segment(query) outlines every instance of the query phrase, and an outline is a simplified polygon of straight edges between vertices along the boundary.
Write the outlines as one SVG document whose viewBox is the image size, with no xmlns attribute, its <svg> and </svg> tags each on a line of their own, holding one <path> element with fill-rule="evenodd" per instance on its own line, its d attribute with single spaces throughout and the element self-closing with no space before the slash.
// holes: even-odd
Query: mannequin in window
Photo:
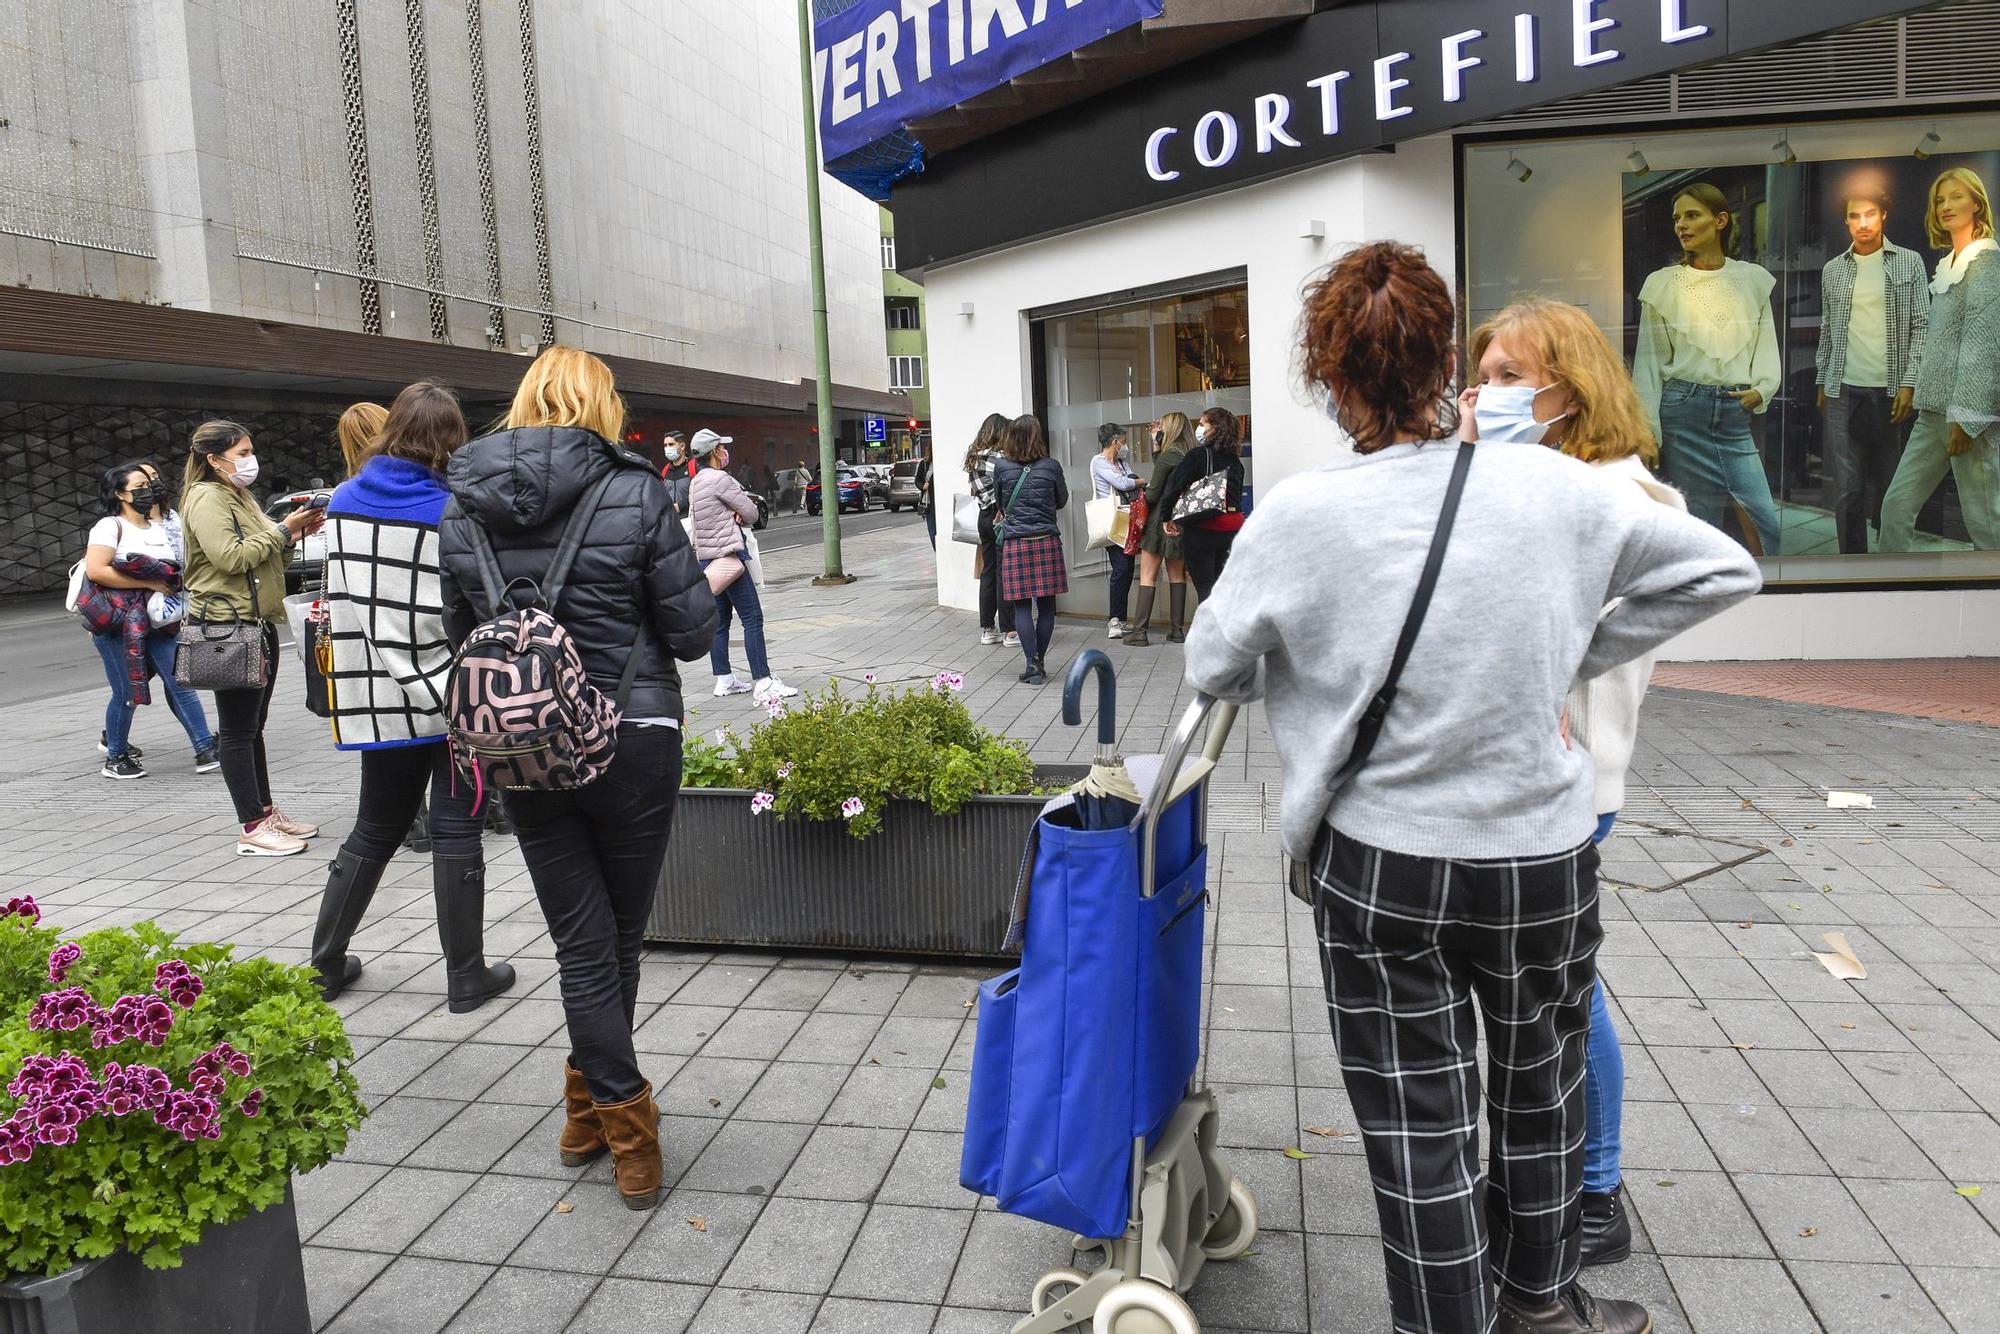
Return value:
<svg viewBox="0 0 2000 1334">
<path fill-rule="evenodd" d="M 1906 424 L 1915 417 L 1914 396 L 1924 349 L 1931 303 L 1927 274 L 1919 255 L 1895 245 L 1885 235 L 1890 200 L 1884 186 L 1859 182 L 1847 191 L 1841 207 L 1853 245 L 1823 266 L 1823 320 L 1817 352 L 1817 406 L 1825 421 L 1824 443 L 1830 498 L 1841 553 L 1866 554 L 1870 521 L 1879 522 L 1882 504 L 1902 454 Z"/>
<path fill-rule="evenodd" d="M 1973 547 L 1983 550 L 2000 549 L 2000 244 L 1996 244 L 1993 208 L 1985 184 L 1971 170 L 1960 167 L 1944 171 L 1930 190 L 1926 227 L 1931 245 L 1942 251 L 1930 289 L 1932 304 L 1929 331 L 1913 397 L 1918 420 L 1884 500 L 1880 546 L 1885 552 L 1914 549 L 1916 516 L 1949 471 L 1956 480 L 1960 509 Z"/>
<path fill-rule="evenodd" d="M 1757 555 L 1776 556 L 1781 526 L 1766 474 L 1751 432 L 1751 418 L 1766 411 L 1781 382 L 1781 361 L 1771 303 L 1776 279 L 1760 265 L 1735 259 L 1741 229 L 1720 188 L 1702 181 L 1679 192 L 1673 203 L 1674 228 L 1684 252 L 1681 262 L 1650 274 L 1640 293 L 1641 323 L 1633 374 L 1645 411 L 1660 443 L 1663 477 L 1685 494 L 1691 514 L 1746 541 Z M 1735 514 L 1740 509 L 1750 528 L 1745 533 Z"/>
</svg>

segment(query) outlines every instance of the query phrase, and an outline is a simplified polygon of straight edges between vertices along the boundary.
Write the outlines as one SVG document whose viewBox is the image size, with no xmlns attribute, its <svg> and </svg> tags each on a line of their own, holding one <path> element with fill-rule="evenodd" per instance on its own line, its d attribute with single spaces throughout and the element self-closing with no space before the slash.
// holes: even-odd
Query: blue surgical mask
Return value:
<svg viewBox="0 0 2000 1334">
<path fill-rule="evenodd" d="M 1480 389 L 1474 413 L 1480 443 L 1515 443 L 1544 444 L 1549 432 L 1563 417 L 1540 420 L 1535 415 L 1535 398 L 1550 387 L 1502 386 L 1487 384 Z"/>
<path fill-rule="evenodd" d="M 1194 434 L 1197 444 L 1206 445 L 1209 437 L 1209 428 L 1204 424 L 1197 426 Z"/>
</svg>

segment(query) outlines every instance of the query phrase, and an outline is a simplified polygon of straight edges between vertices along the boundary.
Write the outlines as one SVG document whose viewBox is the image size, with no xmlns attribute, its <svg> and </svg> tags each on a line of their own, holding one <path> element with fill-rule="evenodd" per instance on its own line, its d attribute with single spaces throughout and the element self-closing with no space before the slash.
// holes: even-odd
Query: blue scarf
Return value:
<svg viewBox="0 0 2000 1334">
<path fill-rule="evenodd" d="M 421 464 L 390 456 L 380 455 L 370 458 L 359 473 L 336 488 L 328 509 L 331 514 L 438 526 L 449 492 L 442 477 Z"/>
</svg>

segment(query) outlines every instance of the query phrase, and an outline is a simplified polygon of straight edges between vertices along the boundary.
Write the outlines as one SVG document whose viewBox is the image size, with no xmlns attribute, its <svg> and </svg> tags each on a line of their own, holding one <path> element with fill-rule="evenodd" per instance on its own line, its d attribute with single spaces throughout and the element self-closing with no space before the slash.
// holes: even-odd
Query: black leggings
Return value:
<svg viewBox="0 0 2000 1334">
<path fill-rule="evenodd" d="M 214 691 L 217 720 L 217 741 L 222 773 L 239 822 L 247 826 L 261 820 L 272 805 L 266 753 L 263 735 L 277 678 L 278 648 L 276 626 L 265 626 L 263 640 L 266 674 L 263 686 Z"/>
<path fill-rule="evenodd" d="M 1208 600 L 1226 564 L 1236 533 L 1232 531 L 1221 532 L 1188 526 L 1183 532 L 1182 548 L 1189 579 L 1195 586 L 1198 598 L 1204 603 Z"/>
<path fill-rule="evenodd" d="M 981 513 L 979 524 L 981 541 L 980 550 L 984 559 L 983 571 L 980 577 L 980 624 L 982 629 L 1007 629 L 1012 621 L 1011 609 L 1000 597 L 1000 547 L 995 533 L 992 511 Z"/>
<path fill-rule="evenodd" d="M 359 806 L 354 825 L 342 848 L 345 854 L 358 860 L 387 861 L 393 858 L 416 821 L 428 789 L 430 798 L 429 829 L 434 855 L 446 857 L 478 856 L 481 851 L 482 821 L 472 813 L 475 794 L 471 783 L 456 773 L 447 745 L 441 738 L 434 742 L 366 750 L 362 752 Z"/>
<path fill-rule="evenodd" d="M 1051 596 L 1037 599 L 1025 599 L 1012 604 L 1015 628 L 1028 664 L 1032 665 L 1047 652 L 1055 628 L 1057 599 Z"/>
</svg>

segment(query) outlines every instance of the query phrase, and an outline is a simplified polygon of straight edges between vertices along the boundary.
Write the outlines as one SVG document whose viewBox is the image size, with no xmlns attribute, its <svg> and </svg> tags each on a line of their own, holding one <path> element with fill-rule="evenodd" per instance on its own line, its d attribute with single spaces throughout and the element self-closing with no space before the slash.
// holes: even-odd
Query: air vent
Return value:
<svg viewBox="0 0 2000 1334">
<path fill-rule="evenodd" d="M 1672 77 L 1663 75 L 1571 98 L 1501 117 L 1503 121 L 1527 120 L 1544 121 L 1554 119 L 1583 121 L 1671 115 L 1672 109 Z"/>
<path fill-rule="evenodd" d="M 1683 72 L 1676 79 L 1676 109 L 1683 112 L 1727 111 L 1763 103 L 1837 105 L 1894 100 L 1898 95 L 1899 32 L 1897 23 L 1886 21 Z"/>
<path fill-rule="evenodd" d="M 1913 98 L 1951 97 L 1957 99 L 2000 92 L 2000 0 L 1975 0 L 1911 16 L 1904 20 L 1906 39 L 1904 65 L 1907 95 Z"/>
</svg>

